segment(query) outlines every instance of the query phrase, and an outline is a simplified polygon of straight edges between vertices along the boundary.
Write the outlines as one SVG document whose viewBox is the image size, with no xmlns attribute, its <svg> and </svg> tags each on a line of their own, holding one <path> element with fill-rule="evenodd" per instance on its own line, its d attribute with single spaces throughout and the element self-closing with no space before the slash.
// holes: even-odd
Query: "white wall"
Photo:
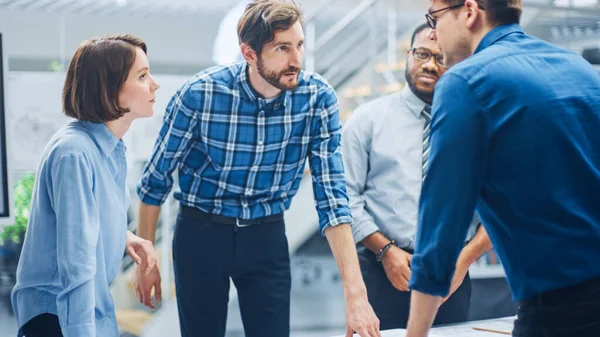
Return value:
<svg viewBox="0 0 600 337">
<path fill-rule="evenodd" d="M 52 135 L 69 120 L 62 113 L 61 95 L 65 74 L 57 73 L 25 72 L 9 72 L 6 80 L 7 126 L 11 132 L 11 139 L 9 145 L 14 153 L 11 163 L 13 170 L 27 171 L 36 170 L 41 156 L 46 145 Z M 136 120 L 124 138 L 127 148 L 128 163 L 133 163 L 148 159 L 157 136 L 162 120 L 166 106 L 171 97 L 189 77 L 185 76 L 173 76 L 157 75 L 156 79 L 162 86 L 156 93 L 155 115 L 151 118 Z"/>
<path fill-rule="evenodd" d="M 141 37 L 148 45 L 150 62 L 195 64 L 203 65 L 211 63 L 213 39 L 216 35 L 220 17 L 208 14 L 193 20 L 174 20 L 155 18 L 132 18 L 120 16 L 107 17 L 103 16 L 79 15 L 65 15 L 65 45 L 64 52 L 68 60 L 82 41 L 93 37 L 116 33 L 128 33 Z M 0 30 L 3 34 L 5 45 L 5 52 L 11 57 L 39 59 L 52 58 L 59 59 L 61 55 L 60 22 L 60 16 L 54 13 L 47 13 L 8 11 L 0 9 Z"/>
</svg>

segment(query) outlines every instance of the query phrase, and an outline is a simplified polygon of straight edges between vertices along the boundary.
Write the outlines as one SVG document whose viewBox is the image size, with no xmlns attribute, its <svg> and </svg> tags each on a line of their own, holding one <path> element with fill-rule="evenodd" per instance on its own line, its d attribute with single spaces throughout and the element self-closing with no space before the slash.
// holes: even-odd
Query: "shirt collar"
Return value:
<svg viewBox="0 0 600 337">
<path fill-rule="evenodd" d="M 241 87 L 241 93 L 245 96 L 252 101 L 257 101 L 262 106 L 266 105 L 266 100 L 258 95 L 251 85 L 248 74 L 248 66 L 247 62 L 243 62 L 238 72 L 237 81 L 238 86 Z M 291 90 L 285 90 L 280 96 L 276 102 L 274 108 L 277 109 L 282 105 L 285 106 L 289 105 L 291 98 Z M 303 71 L 299 75 L 299 82 L 303 75 Z"/>
<path fill-rule="evenodd" d="M 82 125 L 87 129 L 102 152 L 105 157 L 109 157 L 121 141 L 113 135 L 104 123 L 95 123 L 88 121 L 81 121 Z"/>
<path fill-rule="evenodd" d="M 415 95 L 410 88 L 408 84 L 406 84 L 403 89 L 401 93 L 404 100 L 404 102 L 407 107 L 416 117 L 420 117 L 423 109 L 427 104 Z"/>
<path fill-rule="evenodd" d="M 485 49 L 507 35 L 514 33 L 525 34 L 519 24 L 509 24 L 507 25 L 501 25 L 496 27 L 487 33 L 484 37 L 480 42 L 476 50 L 475 49 L 475 54 Z"/>
</svg>

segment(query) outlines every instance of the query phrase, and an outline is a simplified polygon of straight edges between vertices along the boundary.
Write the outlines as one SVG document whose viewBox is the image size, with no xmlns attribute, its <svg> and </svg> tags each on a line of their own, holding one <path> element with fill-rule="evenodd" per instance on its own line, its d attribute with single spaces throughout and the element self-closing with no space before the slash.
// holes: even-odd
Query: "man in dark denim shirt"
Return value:
<svg viewBox="0 0 600 337">
<path fill-rule="evenodd" d="M 437 84 L 432 113 L 430 161 L 420 201 L 419 224 L 410 285 L 413 295 L 407 337 L 425 336 L 442 297 L 447 294 L 464 237 L 475 209 L 489 234 L 504 266 L 514 299 L 520 303 L 513 336 L 597 336 L 600 327 L 600 203 L 600 77 L 582 57 L 525 34 L 518 24 L 522 8 L 520 0 L 432 0 L 427 18 L 431 27 L 430 38 L 436 40 L 450 68 Z"/>
</svg>

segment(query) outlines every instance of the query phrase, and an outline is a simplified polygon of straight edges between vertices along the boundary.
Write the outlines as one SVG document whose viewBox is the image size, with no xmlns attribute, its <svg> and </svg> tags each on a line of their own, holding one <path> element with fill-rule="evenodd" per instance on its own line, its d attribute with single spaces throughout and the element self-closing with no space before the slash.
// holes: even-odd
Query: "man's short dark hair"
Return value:
<svg viewBox="0 0 600 337">
<path fill-rule="evenodd" d="M 590 47 L 592 48 L 584 48 L 582 52 L 582 57 L 591 64 L 595 65 L 600 64 L 600 48 L 594 47 Z"/>
<path fill-rule="evenodd" d="M 414 44 L 415 39 L 418 34 L 424 30 L 430 28 L 428 24 L 428 23 L 425 22 L 417 27 L 414 31 L 411 38 L 410 44 L 410 48 L 412 48 Z"/>
<path fill-rule="evenodd" d="M 300 7 L 292 0 L 258 0 L 248 4 L 243 14 L 238 23 L 237 27 L 239 42 L 248 44 L 259 56 L 265 44 L 272 42 L 274 40 L 276 32 L 287 30 L 298 21 L 302 22 L 302 13 Z"/>
<path fill-rule="evenodd" d="M 146 54 L 147 50 L 146 44 L 139 38 L 129 35 L 115 35 L 84 41 L 78 48 L 70 62 L 63 89 L 63 110 L 66 115 L 75 119 L 97 123 L 105 122 L 118 119 L 130 111 L 119 106 L 119 94 L 136 59 L 136 48 L 141 48 Z"/>
<path fill-rule="evenodd" d="M 476 0 L 479 6 L 479 8 L 486 11 L 488 19 L 493 26 L 509 24 L 519 23 L 522 12 L 522 0 Z M 454 5 L 465 1 L 455 0 L 442 0 L 448 5 Z"/>
</svg>

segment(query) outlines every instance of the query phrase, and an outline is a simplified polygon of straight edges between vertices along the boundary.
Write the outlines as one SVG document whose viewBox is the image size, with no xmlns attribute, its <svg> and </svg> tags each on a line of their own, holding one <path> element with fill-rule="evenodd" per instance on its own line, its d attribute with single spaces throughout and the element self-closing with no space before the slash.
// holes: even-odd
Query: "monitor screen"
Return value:
<svg viewBox="0 0 600 337">
<path fill-rule="evenodd" d="M 5 55 L 3 47 L 3 42 L 2 35 L 0 32 L 0 225 L 5 224 L 12 223 L 12 210 L 10 206 L 10 191 L 8 160 L 8 149 L 7 125 L 6 98 L 5 100 L 6 90 L 5 86 L 6 82 L 6 68 Z"/>
</svg>

